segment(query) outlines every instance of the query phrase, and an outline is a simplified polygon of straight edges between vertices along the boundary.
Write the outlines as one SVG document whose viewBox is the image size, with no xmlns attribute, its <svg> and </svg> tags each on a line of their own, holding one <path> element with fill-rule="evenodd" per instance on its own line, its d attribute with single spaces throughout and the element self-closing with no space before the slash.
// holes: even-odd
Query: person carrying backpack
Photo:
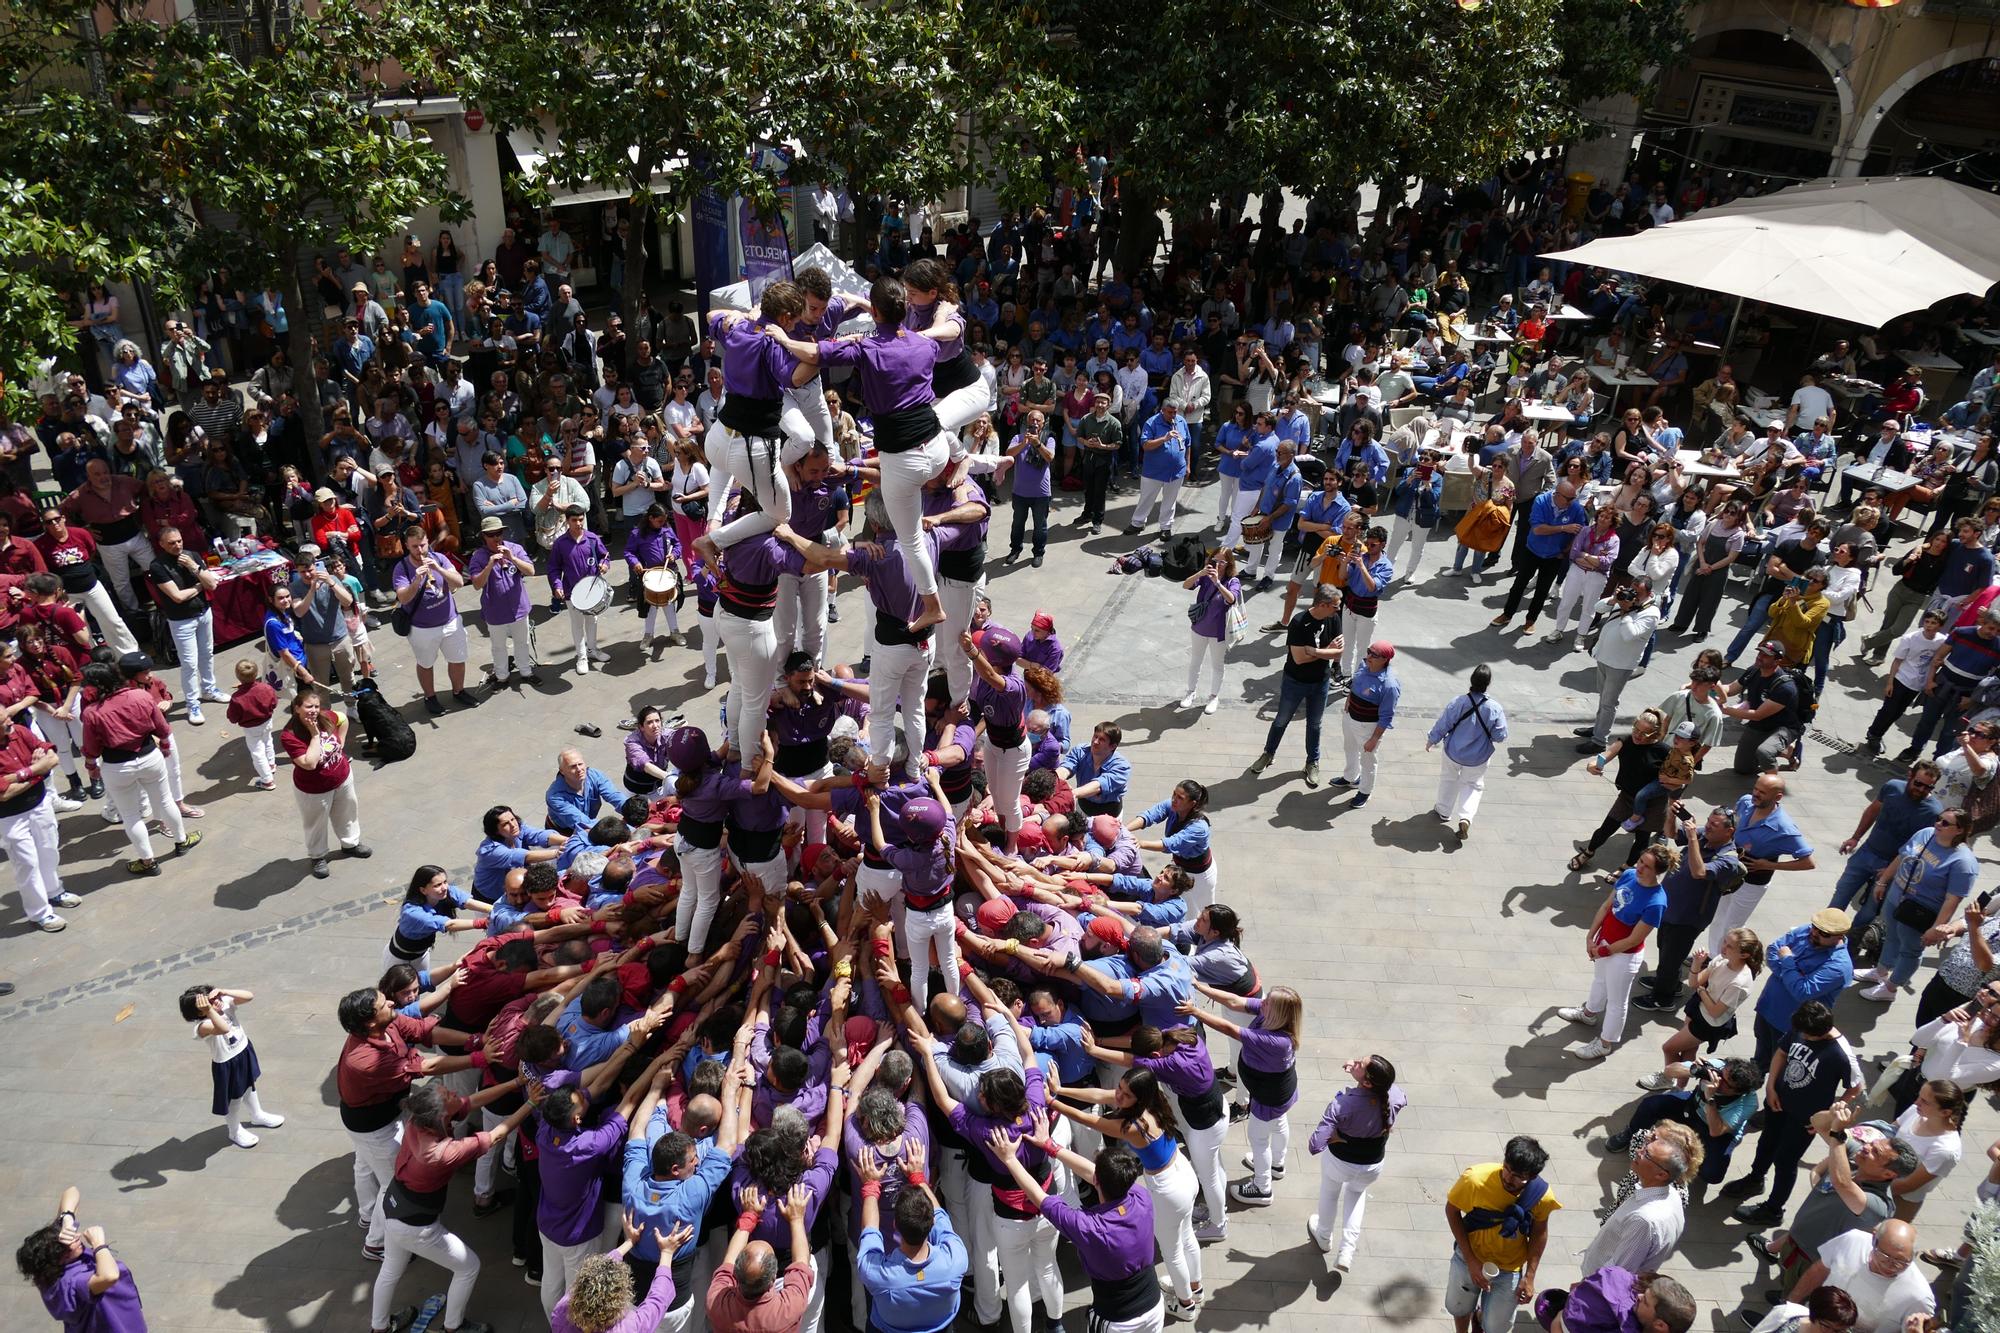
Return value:
<svg viewBox="0 0 2000 1333">
<path fill-rule="evenodd" d="M 1786 646 L 1776 639 L 1768 639 L 1758 647 L 1755 664 L 1725 688 L 1724 714 L 1745 724 L 1735 753 L 1733 771 L 1746 775 L 1778 770 L 1780 758 L 1796 748 L 1817 705 L 1809 674 L 1789 661 Z"/>
</svg>

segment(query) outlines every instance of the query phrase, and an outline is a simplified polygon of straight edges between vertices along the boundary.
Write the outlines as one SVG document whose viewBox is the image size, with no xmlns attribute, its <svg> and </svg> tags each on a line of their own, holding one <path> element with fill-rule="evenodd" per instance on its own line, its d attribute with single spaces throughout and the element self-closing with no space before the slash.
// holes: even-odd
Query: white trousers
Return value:
<svg viewBox="0 0 2000 1333">
<path fill-rule="evenodd" d="M 828 573 L 822 571 L 812 575 L 781 574 L 778 579 L 777 602 L 773 618 L 775 638 L 782 655 L 799 648 L 811 653 L 816 661 L 822 660 L 825 646 Z M 647 633 L 651 634 L 650 613 Z"/>
<path fill-rule="evenodd" d="M 475 1182 L 474 1186 L 476 1199 L 490 1198 L 493 1193 L 496 1175 L 503 1150 L 496 1148 L 479 1155 L 475 1160 Z M 496 1113 L 488 1106 L 480 1109 L 480 1129 L 489 1133 L 495 1130 L 503 1123 L 504 1117 Z"/>
<path fill-rule="evenodd" d="M 1219 474 L 1217 480 L 1217 502 L 1216 521 L 1218 525 L 1228 523 L 1234 515 L 1234 506 L 1239 490 L 1239 481 L 1237 477 Z"/>
<path fill-rule="evenodd" d="M 1431 535 L 1431 528 L 1417 524 L 1414 519 L 1395 515 L 1391 522 L 1389 539 L 1386 549 L 1386 555 L 1392 566 L 1396 565 L 1400 552 L 1406 541 L 1411 544 L 1412 551 L 1411 560 L 1403 575 L 1407 579 L 1417 573 L 1425 547 Z"/>
<path fill-rule="evenodd" d="M 643 639 L 650 640 L 655 636 L 657 619 L 663 610 L 670 633 L 680 633 L 680 627 L 677 607 L 671 603 L 663 607 L 647 604 L 645 611 L 642 632 Z"/>
<path fill-rule="evenodd" d="M 1086 1319 L 1088 1333 L 1161 1333 L 1165 1325 L 1165 1302 L 1159 1302 L 1147 1314 L 1124 1320 L 1102 1320 L 1092 1310 Z"/>
<path fill-rule="evenodd" d="M 567 607 L 566 613 L 576 655 L 576 665 L 579 673 L 587 671 L 589 664 L 588 656 L 598 653 L 598 617 L 581 613 L 572 604 Z"/>
<path fill-rule="evenodd" d="M 1714 957 L 1721 957 L 1724 940 L 1729 931 L 1747 924 L 1755 910 L 1768 890 L 1769 885 L 1746 882 L 1733 894 L 1725 895 L 1718 906 L 1707 940 L 1708 952 Z"/>
<path fill-rule="evenodd" d="M 1187 693 L 1191 695 L 1197 693 L 1197 683 L 1204 661 L 1208 664 L 1210 681 L 1208 694 L 1212 697 L 1219 697 L 1222 688 L 1227 644 L 1225 639 L 1207 637 L 1190 628 L 1190 656 L 1188 672 Z"/>
<path fill-rule="evenodd" d="M 571 1245 L 558 1244 L 544 1235 L 540 1237 L 542 1264 L 541 1301 L 545 1314 L 551 1316 L 555 1305 L 569 1290 L 576 1274 L 584 1260 L 604 1250 L 602 1234 Z"/>
<path fill-rule="evenodd" d="M 938 593 L 937 575 L 928 545 L 922 540 L 922 487 L 942 469 L 949 460 L 950 449 L 946 434 L 942 431 L 923 446 L 898 453 L 877 455 L 884 501 L 903 556 L 919 594 L 927 597 Z"/>
<path fill-rule="evenodd" d="M 373 1328 L 388 1328 L 397 1286 L 413 1257 L 428 1258 L 451 1273 L 442 1326 L 454 1330 L 463 1324 L 466 1307 L 481 1267 L 479 1257 L 439 1220 L 421 1228 L 385 1218 L 385 1255 L 373 1287 L 371 1322 Z"/>
<path fill-rule="evenodd" d="M 1199 912 L 1216 902 L 1219 892 L 1218 864 L 1212 847 L 1209 868 L 1199 872 L 1190 872 L 1192 883 L 1185 897 L 1190 920 L 1198 916 Z"/>
<path fill-rule="evenodd" d="M 705 672 L 704 679 L 705 687 L 712 687 L 717 677 L 717 658 L 720 642 L 716 615 L 698 615 L 697 619 Z"/>
<path fill-rule="evenodd" d="M 1166 1266 L 1174 1296 L 1183 1303 L 1190 1300 L 1202 1274 L 1200 1250 L 1193 1233 L 1192 1215 L 1199 1190 L 1196 1172 L 1186 1157 L 1177 1152 L 1164 1169 L 1157 1173 L 1146 1173 L 1145 1182 L 1153 1202 L 1155 1239 Z"/>
<path fill-rule="evenodd" d="M 991 398 L 984 382 L 981 380 L 954 390 L 934 402 L 934 411 L 942 428 L 953 435 L 961 435 L 969 425 L 990 408 Z M 953 458 L 962 456 L 963 448 L 955 446 L 952 451 Z"/>
<path fill-rule="evenodd" d="M 1253 1114 L 1247 1123 L 1251 1162 L 1252 1180 L 1256 1187 L 1267 1190 L 1271 1188 L 1273 1166 L 1285 1163 L 1288 1153 L 1290 1130 L 1288 1114 L 1273 1120 L 1263 1120 Z"/>
<path fill-rule="evenodd" d="M 83 593 L 70 595 L 92 619 L 108 645 L 121 655 L 139 651 L 139 644 L 124 619 L 119 613 L 105 584 L 100 579 Z"/>
<path fill-rule="evenodd" d="M 168 620 L 167 624 L 180 660 L 180 673 L 183 696 L 191 708 L 203 695 L 217 691 L 213 659 L 214 641 L 212 612 L 205 608 L 198 616 Z"/>
<path fill-rule="evenodd" d="M 399 1119 L 386 1126 L 369 1132 L 346 1130 L 354 1149 L 353 1169 L 356 1203 L 356 1217 L 367 1222 L 366 1243 L 372 1246 L 385 1246 L 384 1221 L 380 1208 L 381 1195 L 393 1177 L 395 1161 L 401 1144 L 403 1121 Z"/>
<path fill-rule="evenodd" d="M 271 782 L 275 780 L 275 748 L 273 740 L 273 720 L 268 720 L 261 724 L 244 728 L 243 739 L 249 754 L 254 776 L 260 782 Z"/>
<path fill-rule="evenodd" d="M 737 756 L 753 757 L 759 753 L 768 713 L 770 695 L 782 661 L 771 619 L 749 620 L 721 608 L 715 618 L 722 644 L 729 652 L 731 670 L 727 706 Z M 922 723 L 921 694 L 918 695 L 918 720 Z M 878 698 L 873 706 L 882 706 Z"/>
<path fill-rule="evenodd" d="M 1335 1230 L 1339 1229 L 1341 1255 L 1350 1255 L 1357 1246 L 1361 1231 L 1368 1189 L 1381 1174 L 1383 1163 L 1364 1165 L 1342 1161 L 1328 1151 L 1321 1154 L 1322 1163 L 1318 1210 L 1320 1232 L 1313 1238 L 1323 1244 L 1330 1242 Z"/>
<path fill-rule="evenodd" d="M 1156 500 L 1160 509 L 1160 531 L 1163 536 L 1171 536 L 1173 523 L 1177 513 L 1178 498 L 1183 485 L 1183 478 L 1165 481 L 1142 476 L 1136 505 L 1128 526 L 1136 528 L 1144 528 Z"/>
<path fill-rule="evenodd" d="M 779 468 L 781 439 L 746 436 L 716 420 L 705 436 L 705 453 L 710 473 L 709 487 L 710 533 L 718 546 L 726 547 L 743 538 L 772 531 L 779 523 L 789 520 L 791 509 L 791 489 Z M 760 508 L 743 514 L 725 524 L 720 521 L 733 488 L 740 484 Z"/>
<path fill-rule="evenodd" d="M 1225 1225 L 1227 1220 L 1226 1170 L 1223 1158 L 1223 1145 L 1229 1125 L 1227 1115 L 1223 1116 L 1205 1130 L 1191 1127 L 1183 1113 L 1181 1123 L 1189 1155 L 1212 1224 Z"/>
<path fill-rule="evenodd" d="M 771 902 L 783 899 L 788 881 L 786 856 L 781 851 L 779 855 L 761 861 L 748 863 L 738 862 L 743 874 L 758 881 Z"/>
<path fill-rule="evenodd" d="M 935 656 L 945 671 L 953 703 L 961 703 L 968 697 L 972 682 L 972 670 L 969 659 L 959 644 L 960 636 L 969 630 L 976 598 L 984 582 L 983 576 L 978 580 L 970 581 L 948 578 L 940 578 L 938 590 L 945 619 L 936 629 L 934 641 Z"/>
<path fill-rule="evenodd" d="M 909 906 L 906 898 L 903 903 L 900 928 L 904 950 L 911 962 L 910 992 L 918 1013 L 926 1013 L 929 996 L 930 959 L 934 948 L 939 972 L 949 986 L 955 982 L 958 970 L 958 954 L 955 942 L 956 917 L 952 911 L 952 900 L 948 897 L 935 908 L 921 910 Z M 782 882 L 778 891 L 782 896 Z"/>
<path fill-rule="evenodd" d="M 1261 492 L 1237 489 L 1233 497 L 1229 525 L 1223 545 L 1231 547 L 1241 544 L 1243 522 L 1255 511 Z"/>
<path fill-rule="evenodd" d="M 51 914 L 51 901 L 65 892 L 60 878 L 58 830 L 53 800 L 45 791 L 40 803 L 25 812 L 0 818 L 0 843 L 13 870 L 14 882 L 28 921 L 38 921 Z"/>
<path fill-rule="evenodd" d="M 920 766 L 926 732 L 924 705 L 927 678 L 933 661 L 932 647 L 906 644 L 877 644 L 871 652 L 868 680 L 870 695 L 869 738 L 872 757 L 887 765 L 893 750 L 898 708 L 911 769 Z M 765 682 L 765 695 L 769 692 L 769 681 Z"/>
<path fill-rule="evenodd" d="M 504 681 L 515 671 L 533 671 L 536 666 L 528 617 L 510 623 L 498 624 L 488 622 L 487 627 L 493 672 L 496 683 Z"/>
<path fill-rule="evenodd" d="M 1050 1320 L 1059 1320 L 1064 1307 L 1064 1288 L 1058 1265 L 1059 1236 L 1051 1223 L 1040 1217 L 1021 1219 L 995 1216 L 994 1223 L 1007 1311 L 1013 1333 L 1033 1333 L 1033 1303 L 1038 1296 Z"/>
<path fill-rule="evenodd" d="M 66 704 L 72 710 L 72 716 L 66 719 L 57 717 L 53 711 L 37 703 L 33 710 L 35 727 L 57 752 L 60 771 L 67 777 L 75 778 L 78 772 L 78 758 L 81 753 L 83 734 L 78 691 L 72 690 Z"/>
<path fill-rule="evenodd" d="M 1341 633 L 1343 637 L 1341 667 L 1342 673 L 1351 678 L 1363 663 L 1367 646 L 1373 639 L 1376 616 L 1362 616 L 1343 608 Z"/>
<path fill-rule="evenodd" d="M 815 444 L 822 445 L 831 453 L 835 448 L 832 417 L 826 401 L 824 383 L 817 377 L 805 385 L 788 387 L 784 393 L 779 427 L 784 437 L 781 459 L 788 466 L 795 465 L 809 454 Z"/>
<path fill-rule="evenodd" d="M 976 1321 L 986 1327 L 998 1322 L 1003 1311 L 1001 1269 L 991 1188 L 971 1179 L 965 1165 L 966 1154 L 954 1148 L 939 1148 L 940 1197 L 965 1242 L 974 1291 L 973 1309 Z"/>
<path fill-rule="evenodd" d="M 1586 571 L 1572 563 L 1565 574 L 1555 611 L 1555 634 L 1560 635 L 1567 632 L 1572 616 L 1576 616 L 1579 634 L 1587 624 L 1591 607 L 1600 599 L 1608 576 L 1607 571 Z"/>
<path fill-rule="evenodd" d="M 1364 748 L 1369 738 L 1373 735 L 1376 724 L 1356 719 L 1342 710 L 1341 719 L 1345 756 L 1344 776 L 1349 783 L 1357 783 L 1361 794 L 1372 793 L 1376 780 L 1379 746 L 1373 751 Z"/>
<path fill-rule="evenodd" d="M 343 849 L 359 845 L 361 838 L 358 799 L 351 773 L 333 792 L 311 793 L 294 789 L 302 820 L 308 859 L 317 860 L 328 856 L 334 840 Z"/>
<path fill-rule="evenodd" d="M 145 604 L 136 596 L 133 575 L 135 569 L 143 576 L 155 557 L 150 538 L 142 530 L 119 544 L 103 543 L 98 546 L 98 552 L 112 586 L 123 605 L 137 609 Z"/>
<path fill-rule="evenodd" d="M 157 748 L 151 752 L 131 761 L 103 763 L 102 775 L 108 796 L 114 801 L 134 856 L 143 860 L 153 860 L 153 851 L 145 814 L 146 802 L 150 801 L 154 816 L 161 820 L 172 843 L 179 844 L 187 838 L 177 801 L 171 791 L 166 760 Z"/>
<path fill-rule="evenodd" d="M 1601 1039 L 1608 1044 L 1616 1044 L 1622 1039 L 1632 989 L 1641 970 L 1643 949 L 1594 959 L 1592 982 L 1586 1007 L 1590 1012 L 1602 1015 Z"/>
<path fill-rule="evenodd" d="M 1449 823 L 1475 819 L 1483 791 L 1484 779 L 1488 764 L 1463 765 L 1441 756 L 1439 785 L 1434 811 Z"/>
<path fill-rule="evenodd" d="M 721 897 L 723 854 L 720 848 L 699 848 L 680 838 L 676 848 L 684 879 L 683 891 L 677 902 L 675 920 L 675 938 L 685 942 L 690 953 L 702 953 Z"/>
<path fill-rule="evenodd" d="M 1029 761 L 1029 753 L 1025 740 L 1019 745 L 1008 748 L 999 747 L 986 736 L 981 737 L 981 757 L 987 777 L 989 793 L 1003 828 L 1012 834 L 1022 826 L 1022 816 L 1019 797 Z"/>
</svg>

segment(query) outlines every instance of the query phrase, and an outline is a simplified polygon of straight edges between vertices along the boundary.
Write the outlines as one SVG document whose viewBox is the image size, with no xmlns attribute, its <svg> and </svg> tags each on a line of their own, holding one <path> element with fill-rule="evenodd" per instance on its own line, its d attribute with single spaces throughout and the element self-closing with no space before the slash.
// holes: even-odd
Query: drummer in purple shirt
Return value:
<svg viewBox="0 0 2000 1333">
<path fill-rule="evenodd" d="M 540 684 L 527 622 L 532 603 L 525 578 L 535 572 L 532 560 L 521 546 L 505 539 L 505 523 L 496 516 L 481 520 L 481 547 L 472 552 L 466 567 L 470 583 L 479 591 L 481 616 L 487 627 L 492 658 L 494 689 L 510 683 L 510 664 L 530 686 Z"/>
<path fill-rule="evenodd" d="M 567 614 L 576 652 L 575 670 L 578 675 L 587 675 L 593 664 L 602 665 L 611 659 L 599 649 L 597 639 L 597 614 L 579 609 L 574 593 L 580 583 L 589 578 L 602 579 L 608 567 L 610 554 L 602 538 L 587 529 L 588 511 L 581 506 L 570 506 L 565 512 L 565 530 L 553 540 L 549 555 L 549 577 L 554 595 L 567 604 Z"/>
<path fill-rule="evenodd" d="M 957 335 L 957 326 L 941 324 L 922 334 L 912 334 L 901 327 L 907 311 L 907 293 L 900 279 L 883 276 L 872 285 L 870 296 L 875 329 L 866 336 L 805 343 L 777 335 L 784 350 L 813 365 L 846 365 L 856 370 L 863 400 L 874 426 L 881 495 L 921 601 L 921 612 L 908 626 L 917 633 L 946 619 L 939 597 L 934 557 L 922 539 L 922 487 L 949 462 L 949 438 L 937 415 L 931 374 L 941 358 L 944 337 Z"/>
<path fill-rule="evenodd" d="M 695 542 L 698 551 L 713 565 L 720 551 L 749 536 L 767 532 L 790 515 L 790 492 L 780 469 L 783 409 L 788 391 L 816 379 L 818 367 L 803 365 L 771 336 L 770 329 L 805 317 L 805 296 L 793 282 L 773 281 L 761 295 L 759 317 L 736 311 L 716 311 L 709 316 L 708 330 L 722 359 L 725 398 L 704 440 L 709 470 L 709 532 Z M 722 520 L 732 491 L 739 483 L 744 487 L 735 520 Z"/>
<path fill-rule="evenodd" d="M 1045 1115 L 1037 1118 L 1032 1137 L 1016 1139 L 996 1130 L 987 1144 L 1030 1203 L 1074 1249 L 1091 1287 L 1090 1327 L 1106 1329 L 1158 1328 L 1163 1318 L 1163 1293 L 1154 1269 L 1155 1244 L 1152 1197 L 1140 1180 L 1145 1172 L 1138 1154 L 1122 1142 L 1107 1142 L 1092 1161 L 1053 1143 Z M 1020 1162 L 1022 1150 L 1037 1148 L 1067 1165 L 1079 1181 L 1095 1187 L 1099 1202 L 1078 1208 L 1049 1195 Z"/>
</svg>

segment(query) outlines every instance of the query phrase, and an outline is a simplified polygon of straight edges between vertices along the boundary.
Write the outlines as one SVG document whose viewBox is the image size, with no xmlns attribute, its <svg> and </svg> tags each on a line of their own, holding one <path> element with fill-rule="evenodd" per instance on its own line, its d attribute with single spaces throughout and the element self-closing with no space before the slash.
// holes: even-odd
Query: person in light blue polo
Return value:
<svg viewBox="0 0 2000 1333">
<path fill-rule="evenodd" d="M 565 748 L 558 756 L 558 774 L 546 790 L 545 799 L 549 827 L 563 835 L 572 835 L 587 832 L 602 808 L 619 809 L 625 799 L 623 791 L 604 774 L 588 765 L 582 753 L 574 748 Z"/>
<path fill-rule="evenodd" d="M 879 1333 L 942 1333 L 955 1322 L 959 1309 L 961 1284 L 968 1270 L 968 1251 L 930 1185 L 920 1155 L 904 1167 L 908 1187 L 899 1192 L 893 1210 L 894 1246 L 887 1245 L 880 1204 L 885 1163 L 869 1149 L 859 1159 L 862 1228 L 855 1260 L 857 1275 L 870 1299 L 869 1327 Z"/>
<path fill-rule="evenodd" d="M 633 1116 L 622 1160 L 622 1200 L 641 1232 L 625 1259 L 633 1270 L 635 1290 L 647 1288 L 664 1257 L 674 1268 L 675 1304 L 660 1327 L 684 1327 L 693 1298 L 703 1288 L 693 1271 L 699 1248 L 693 1235 L 669 1257 L 661 1254 L 653 1232 L 670 1235 L 681 1225 L 699 1231 L 703 1217 L 731 1168 L 741 1127 L 733 1106 L 721 1110 L 713 1097 L 690 1097 L 679 1130 L 675 1130 L 661 1095 L 665 1085 L 664 1074 L 655 1080 Z"/>
<path fill-rule="evenodd" d="M 1485 771 L 1499 745 L 1508 739 L 1508 726 L 1503 708 L 1488 696 L 1492 676 L 1491 667 L 1481 663 L 1471 674 L 1468 692 L 1444 707 L 1428 733 L 1426 751 L 1444 745 L 1434 814 L 1442 823 L 1455 826 L 1459 840 L 1468 839 L 1483 791 Z"/>
<path fill-rule="evenodd" d="M 1255 414 L 1248 440 L 1238 447 L 1242 449 L 1237 466 L 1237 490 L 1229 528 L 1222 543 L 1226 546 L 1241 547 L 1243 522 L 1257 511 L 1258 500 L 1264 486 L 1278 465 L 1277 455 L 1278 443 L 1275 433 L 1275 419 L 1270 412 Z"/>
<path fill-rule="evenodd" d="M 1143 530 L 1157 500 L 1159 506 L 1161 539 L 1171 538 L 1180 490 L 1188 473 L 1189 439 L 1188 425 L 1180 416 L 1180 404 L 1170 397 L 1139 431 L 1141 454 L 1140 473 L 1141 485 L 1134 511 L 1126 530 L 1128 534 L 1138 534 Z"/>
<path fill-rule="evenodd" d="M 1391 666 L 1396 649 L 1387 640 L 1377 640 L 1366 647 L 1361 666 L 1352 674 L 1343 722 L 1346 761 L 1344 774 L 1330 784 L 1335 788 L 1357 788 L 1357 793 L 1349 805 L 1355 809 L 1366 805 L 1375 786 L 1379 745 L 1393 725 L 1402 687 Z"/>
<path fill-rule="evenodd" d="M 1260 590 L 1267 590 L 1274 584 L 1271 575 L 1266 571 L 1267 561 L 1275 565 L 1272 555 L 1273 546 L 1282 552 L 1285 537 L 1297 519 L 1303 488 L 1303 478 L 1294 461 L 1294 448 L 1288 440 L 1278 440 L 1274 466 L 1262 479 L 1256 492 L 1251 512 L 1269 522 L 1269 533 L 1263 540 L 1249 544 L 1245 566 L 1244 583 L 1255 583 Z M 1244 491 L 1250 491 L 1250 469 L 1246 466 L 1243 479 Z"/>
</svg>

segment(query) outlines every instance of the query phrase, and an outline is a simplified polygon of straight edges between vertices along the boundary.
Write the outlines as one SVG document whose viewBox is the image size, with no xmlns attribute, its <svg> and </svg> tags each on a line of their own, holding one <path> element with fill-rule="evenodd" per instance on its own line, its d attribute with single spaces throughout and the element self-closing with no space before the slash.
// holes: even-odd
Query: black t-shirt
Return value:
<svg viewBox="0 0 2000 1333">
<path fill-rule="evenodd" d="M 170 620 L 194 619 L 208 608 L 208 600 L 196 575 L 177 562 L 162 557 L 156 559 L 149 568 L 148 577 L 156 586 L 173 586 L 183 591 L 193 589 L 197 595 L 190 599 L 177 601 L 165 595 L 158 596 L 157 601 L 161 613 Z"/>
<path fill-rule="evenodd" d="M 1795 574 L 1802 577 L 1809 569 L 1827 563 L 1827 552 L 1824 544 L 1808 549 L 1798 538 L 1780 544 L 1772 554 Z"/>
<path fill-rule="evenodd" d="M 1330 646 L 1339 631 L 1340 617 L 1330 616 L 1322 620 L 1314 618 L 1307 609 L 1295 614 L 1288 626 L 1286 638 L 1287 648 L 1298 647 L 1324 649 Z M 1302 683 L 1324 683 L 1327 679 L 1329 662 L 1319 658 L 1302 664 L 1292 660 L 1288 650 L 1283 670 L 1286 676 Z"/>
<path fill-rule="evenodd" d="M 1656 779 L 1670 748 L 1664 743 L 1640 744 L 1628 736 L 1614 759 L 1615 767 L 1613 775 L 1614 786 L 1621 793 L 1633 794 Z"/>
<path fill-rule="evenodd" d="M 1802 1121 L 1831 1106 L 1848 1086 L 1860 1081 L 1860 1072 L 1852 1052 L 1841 1038 L 1831 1035 L 1815 1039 L 1804 1038 L 1794 1029 L 1785 1038 L 1786 1065 L 1778 1090 L 1783 1113 L 1789 1120 Z"/>
<path fill-rule="evenodd" d="M 1796 725 L 1798 721 L 1798 688 L 1789 671 L 1781 668 L 1767 677 L 1754 666 L 1741 677 L 1743 705 L 1753 710 L 1768 702 L 1777 702 L 1783 706 L 1781 711 L 1763 719 L 1744 724 L 1757 732 L 1767 732 L 1782 726 Z"/>
</svg>

